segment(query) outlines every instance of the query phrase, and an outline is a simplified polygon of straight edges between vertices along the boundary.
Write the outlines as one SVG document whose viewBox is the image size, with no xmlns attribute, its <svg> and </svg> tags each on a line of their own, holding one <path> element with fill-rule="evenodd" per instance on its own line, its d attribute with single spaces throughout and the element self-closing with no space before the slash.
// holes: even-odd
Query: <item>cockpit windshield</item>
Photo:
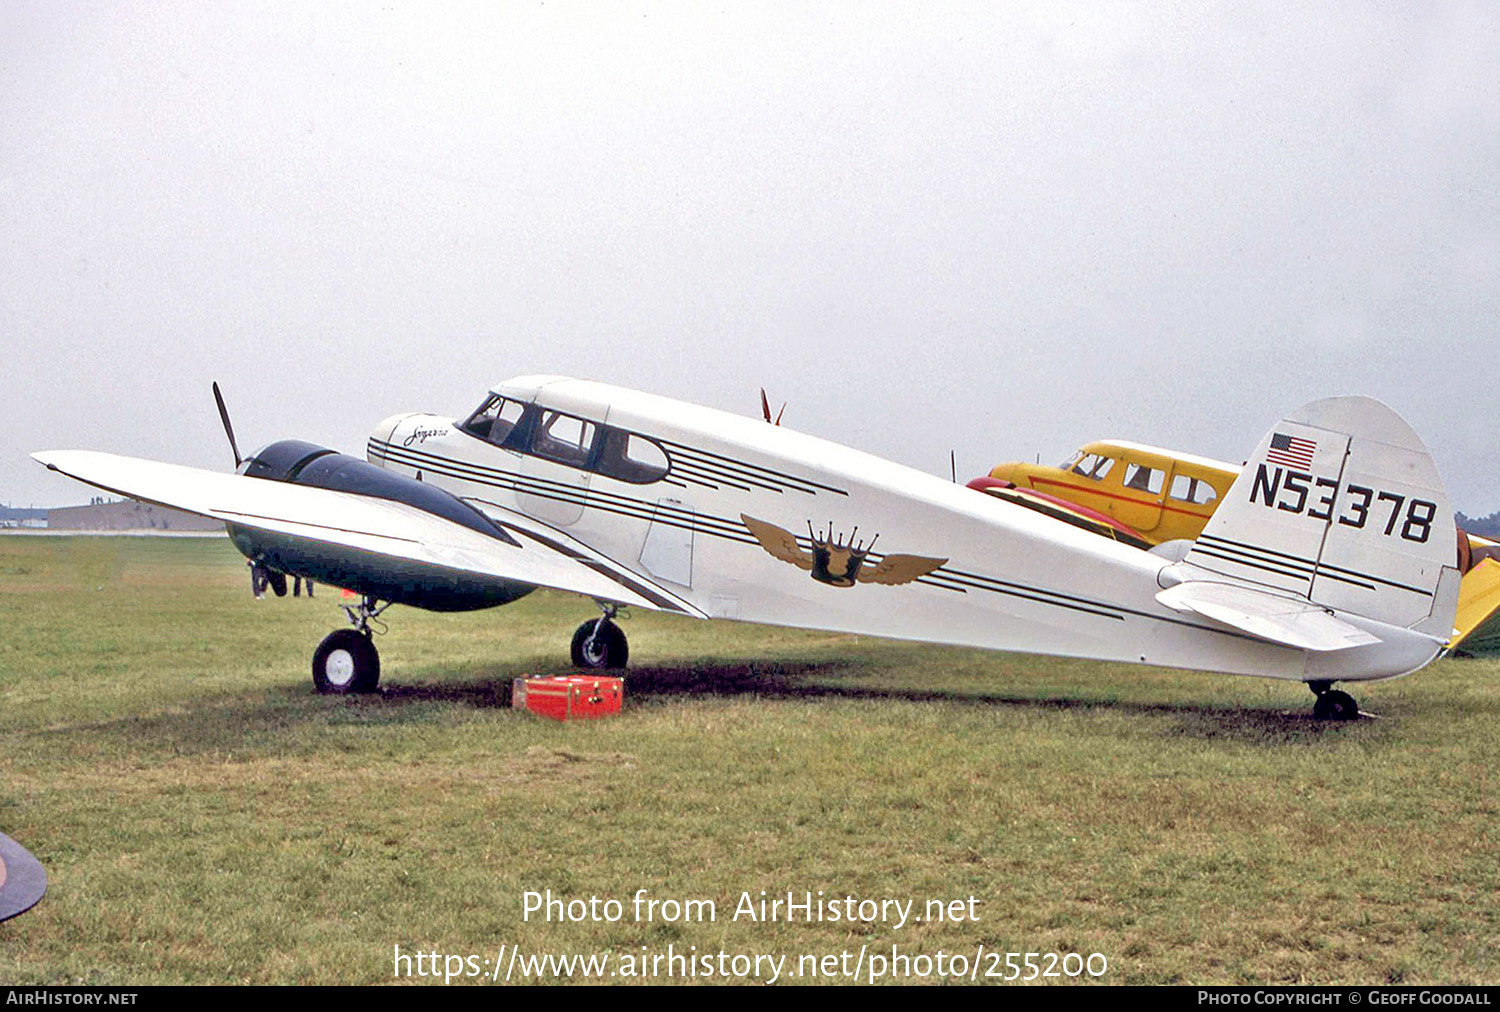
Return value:
<svg viewBox="0 0 1500 1012">
<path fill-rule="evenodd" d="M 1064 464 L 1064 469 L 1087 478 L 1097 481 L 1102 481 L 1110 472 L 1115 462 L 1113 458 L 1097 454 L 1092 454 L 1081 451 Z"/>
<path fill-rule="evenodd" d="M 522 417 L 524 408 L 520 402 L 505 399 L 491 394 L 482 405 L 465 421 L 458 427 L 465 432 L 503 447 Z"/>
</svg>

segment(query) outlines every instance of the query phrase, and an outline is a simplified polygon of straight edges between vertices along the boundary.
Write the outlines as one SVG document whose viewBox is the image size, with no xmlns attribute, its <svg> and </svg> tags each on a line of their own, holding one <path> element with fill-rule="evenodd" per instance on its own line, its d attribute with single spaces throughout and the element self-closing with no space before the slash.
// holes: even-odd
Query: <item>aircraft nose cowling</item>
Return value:
<svg viewBox="0 0 1500 1012">
<path fill-rule="evenodd" d="M 408 413 L 389 417 L 373 428 L 367 448 L 367 457 L 372 462 L 384 465 L 386 451 L 419 448 L 425 443 L 444 438 L 453 433 L 455 423 L 453 419 L 426 413 Z"/>
<path fill-rule="evenodd" d="M 408 412 L 392 415 L 382 420 L 373 427 L 371 431 L 367 448 L 367 458 L 373 462 L 377 462 L 370 452 L 385 444 L 389 444 L 396 435 L 398 430 L 406 420 L 416 417 L 417 413 Z"/>
<path fill-rule="evenodd" d="M 1001 481 L 1015 483 L 1015 473 L 1018 465 L 1012 463 L 1007 463 L 996 466 L 990 473 L 988 477 Z"/>
</svg>

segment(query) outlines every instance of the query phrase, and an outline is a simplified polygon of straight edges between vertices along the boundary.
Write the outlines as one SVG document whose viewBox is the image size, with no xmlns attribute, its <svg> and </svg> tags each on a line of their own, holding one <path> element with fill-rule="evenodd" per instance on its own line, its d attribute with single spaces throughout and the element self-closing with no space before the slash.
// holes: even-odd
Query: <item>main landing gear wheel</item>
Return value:
<svg viewBox="0 0 1500 1012">
<path fill-rule="evenodd" d="M 326 694 L 346 694 L 372 692 L 377 686 L 380 673 L 379 656 L 368 631 L 342 629 L 332 633 L 323 640 L 315 652 L 312 661 L 313 679 L 318 692 Z"/>
<path fill-rule="evenodd" d="M 358 605 L 341 605 L 354 628 L 335 631 L 322 641 L 313 656 L 313 680 L 318 693 L 343 694 L 374 692 L 378 684 L 380 669 L 378 652 L 373 644 L 371 624 L 390 604 L 381 605 L 373 597 L 364 596 Z M 384 631 L 384 623 L 374 622 Z"/>
<path fill-rule="evenodd" d="M 625 667 L 628 657 L 628 643 L 624 632 L 606 616 L 580 625 L 573 636 L 571 647 L 572 662 L 576 667 L 594 669 L 617 669 Z"/>
<path fill-rule="evenodd" d="M 1332 690 L 1326 681 L 1308 684 L 1317 696 L 1314 708 L 1315 719 L 1344 721 L 1357 719 L 1359 715 L 1358 704 L 1352 696 L 1342 691 Z"/>
</svg>

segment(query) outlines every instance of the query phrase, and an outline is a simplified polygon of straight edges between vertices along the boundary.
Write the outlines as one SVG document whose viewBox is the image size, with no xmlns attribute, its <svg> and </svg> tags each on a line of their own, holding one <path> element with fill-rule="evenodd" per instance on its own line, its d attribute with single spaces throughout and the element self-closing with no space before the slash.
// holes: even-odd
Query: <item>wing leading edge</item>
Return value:
<svg viewBox="0 0 1500 1012">
<path fill-rule="evenodd" d="M 622 580 L 623 569 L 549 542 L 531 530 L 519 539 L 499 530 L 493 537 L 406 503 L 348 492 L 229 474 L 92 451 L 44 451 L 31 455 L 48 468 L 111 492 L 220 520 L 232 525 L 382 557 L 396 563 L 410 563 L 576 593 L 604 601 L 652 610 L 700 612 L 635 574 Z"/>
</svg>

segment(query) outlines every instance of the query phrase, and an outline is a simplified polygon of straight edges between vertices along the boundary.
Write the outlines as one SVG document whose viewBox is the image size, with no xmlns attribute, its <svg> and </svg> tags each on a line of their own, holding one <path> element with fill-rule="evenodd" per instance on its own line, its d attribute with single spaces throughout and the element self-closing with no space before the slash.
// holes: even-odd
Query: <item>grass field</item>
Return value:
<svg viewBox="0 0 1500 1012">
<path fill-rule="evenodd" d="M 1492 983 L 1500 980 L 1499 662 L 1445 660 L 1411 678 L 1354 689 L 1377 719 L 1325 725 L 1311 719 L 1311 693 L 1292 683 L 948 649 L 638 614 L 626 623 L 634 662 L 620 719 L 563 726 L 508 709 L 509 680 L 521 674 L 565 671 L 567 638 L 593 605 L 546 593 L 491 612 L 452 617 L 394 608 L 382 646 L 383 693 L 369 698 L 318 697 L 310 690 L 309 657 L 319 638 L 343 622 L 329 590 L 315 599 L 251 600 L 244 563 L 224 540 L 0 536 L 0 828 L 34 852 L 49 872 L 49 894 L 32 912 L 0 925 L 0 983 L 376 983 L 393 981 L 395 951 L 476 956 L 607 954 L 613 971 L 672 952 L 785 955 L 784 980 L 814 956 L 864 953 L 922 955 L 907 979 L 938 981 L 937 954 L 959 954 L 979 972 L 1011 972 L 983 952 L 1103 953 L 1111 983 Z M 975 899 L 962 920 L 909 923 L 732 920 L 738 898 L 761 894 L 913 901 Z M 622 902 L 616 922 L 523 919 L 525 893 Z M 654 900 L 714 900 L 715 921 L 636 921 L 630 900 L 640 888 Z"/>
</svg>

